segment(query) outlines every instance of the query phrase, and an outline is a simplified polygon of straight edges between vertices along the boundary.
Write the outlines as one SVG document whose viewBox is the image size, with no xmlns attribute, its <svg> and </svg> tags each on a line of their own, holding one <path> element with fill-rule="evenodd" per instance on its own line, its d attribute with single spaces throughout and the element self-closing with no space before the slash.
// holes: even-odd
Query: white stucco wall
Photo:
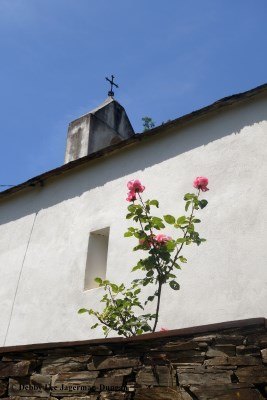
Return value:
<svg viewBox="0 0 267 400">
<path fill-rule="evenodd" d="M 168 132 L 147 139 L 136 145 L 94 162 L 46 183 L 43 188 L 34 188 L 27 192 L 15 195 L 0 204 L 0 346 L 33 343 L 88 339 L 102 335 L 100 330 L 90 331 L 91 319 L 85 315 L 78 315 L 77 310 L 82 307 L 98 307 L 102 289 L 83 290 L 89 237 L 89 232 L 110 227 L 110 233 L 107 266 L 107 278 L 125 283 L 134 277 L 129 272 L 136 258 L 142 257 L 142 253 L 131 253 L 134 239 L 123 238 L 123 234 L 129 223 L 124 218 L 128 204 L 125 200 L 127 180 L 139 178 L 146 187 L 145 196 L 159 199 L 161 214 L 170 213 L 177 215 L 183 213 L 183 193 L 191 191 L 193 178 L 200 175 L 208 176 L 210 190 L 205 195 L 209 202 L 209 206 L 199 213 L 202 220 L 200 231 L 208 241 L 199 247 L 193 246 L 186 248 L 184 254 L 188 259 L 188 264 L 178 273 L 181 289 L 178 293 L 165 288 L 162 302 L 159 325 L 170 329 L 254 317 L 267 317 L 266 219 L 267 209 L 265 205 L 267 192 L 266 178 L 267 118 L 267 99 L 259 98 L 177 130 L 173 128 Z"/>
</svg>

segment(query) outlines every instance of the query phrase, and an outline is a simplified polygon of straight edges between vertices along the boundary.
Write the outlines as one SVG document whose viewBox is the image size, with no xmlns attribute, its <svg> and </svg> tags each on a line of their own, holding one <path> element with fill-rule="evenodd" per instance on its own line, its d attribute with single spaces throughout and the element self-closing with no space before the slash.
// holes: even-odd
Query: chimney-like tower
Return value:
<svg viewBox="0 0 267 400">
<path fill-rule="evenodd" d="M 123 107 L 112 97 L 108 97 L 100 106 L 70 123 L 68 130 L 67 143 L 65 158 L 65 163 L 72 161 L 90 154 L 114 144 L 127 139 L 134 135 L 134 131 L 126 113 Z"/>
</svg>

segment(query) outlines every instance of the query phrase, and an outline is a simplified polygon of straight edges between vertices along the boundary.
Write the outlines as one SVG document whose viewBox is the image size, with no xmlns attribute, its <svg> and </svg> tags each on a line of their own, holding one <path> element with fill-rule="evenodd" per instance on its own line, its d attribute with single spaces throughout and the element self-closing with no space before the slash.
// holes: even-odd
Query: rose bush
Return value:
<svg viewBox="0 0 267 400">
<path fill-rule="evenodd" d="M 193 187 L 197 189 L 197 193 L 188 193 L 184 195 L 185 210 L 188 215 L 183 215 L 178 217 L 168 214 L 162 218 L 152 215 L 151 211 L 153 207 L 159 208 L 159 202 L 155 200 L 144 200 L 141 195 L 146 189 L 139 180 L 132 180 L 127 183 L 128 193 L 126 200 L 131 203 L 128 207 L 126 219 L 135 221 L 137 227 L 129 227 L 124 236 L 137 238 L 138 243 L 132 250 L 136 251 L 143 250 L 147 256 L 139 259 L 138 263 L 133 267 L 131 271 L 140 271 L 141 277 L 133 280 L 129 288 L 122 284 L 116 284 L 100 278 L 95 279 L 99 286 L 103 288 L 105 293 L 101 301 L 105 305 L 102 311 L 83 308 L 77 312 L 82 313 L 87 313 L 96 317 L 98 321 L 90 328 L 93 329 L 101 325 L 106 337 L 111 331 L 115 331 L 120 335 L 127 337 L 148 332 L 155 332 L 158 322 L 162 289 L 167 284 L 175 291 L 181 288 L 177 281 L 176 270 L 180 270 L 187 260 L 181 253 L 184 247 L 194 243 L 198 245 L 205 241 L 197 231 L 195 225 L 201 222 L 195 215 L 196 211 L 205 207 L 209 203 L 204 199 L 200 199 L 200 193 L 208 191 L 208 179 L 204 177 L 197 177 L 193 182 Z M 153 291 L 142 304 L 139 298 L 142 288 L 150 285 Z M 177 238 L 172 237 L 159 231 L 166 228 L 166 224 L 177 231 Z M 149 302 L 155 303 L 155 313 L 142 313 Z"/>
</svg>

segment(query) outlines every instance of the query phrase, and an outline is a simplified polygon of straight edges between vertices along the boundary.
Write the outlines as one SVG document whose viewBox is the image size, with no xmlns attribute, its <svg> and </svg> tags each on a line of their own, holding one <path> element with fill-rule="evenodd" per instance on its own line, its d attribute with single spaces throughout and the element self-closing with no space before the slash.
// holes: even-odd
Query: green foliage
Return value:
<svg viewBox="0 0 267 400">
<path fill-rule="evenodd" d="M 153 128 L 154 126 L 155 128 L 155 124 L 151 117 L 146 116 L 142 118 L 143 124 L 143 132 L 147 131 Z"/>
<path fill-rule="evenodd" d="M 198 202 L 198 203 L 201 209 L 202 209 L 207 206 L 208 202 L 207 200 L 203 199 Z"/>
<path fill-rule="evenodd" d="M 148 201 L 148 204 L 156 206 L 158 209 L 159 205 L 159 202 L 156 200 L 150 200 L 152 201 Z"/>
<path fill-rule="evenodd" d="M 174 280 L 173 280 L 169 282 L 170 287 L 174 290 L 178 290 L 180 289 L 180 285 Z"/>
<path fill-rule="evenodd" d="M 80 309 L 78 311 L 79 315 L 80 314 L 88 312 L 88 310 L 84 308 Z"/>
<path fill-rule="evenodd" d="M 167 224 L 173 224 L 171 225 L 175 224 L 175 217 L 174 217 L 171 215 L 165 215 L 164 218 L 165 222 L 169 223 Z"/>
<path fill-rule="evenodd" d="M 96 317 L 99 322 L 91 326 L 91 329 L 96 329 L 100 324 L 106 337 L 112 330 L 119 332 L 118 334 L 128 337 L 150 331 L 151 330 L 148 322 L 152 320 L 153 316 L 150 314 L 139 315 L 138 317 L 135 315 L 138 308 L 142 310 L 144 309 L 138 297 L 142 289 L 134 282 L 130 288 L 126 288 L 124 284 L 117 285 L 107 280 L 102 280 L 99 278 L 94 279 L 99 285 L 99 287 L 103 287 L 106 293 L 100 301 L 106 305 L 101 312 L 90 309 L 83 309 L 79 310 L 79 313 L 86 312 Z"/>
<path fill-rule="evenodd" d="M 92 325 L 91 330 L 101 326 L 106 337 L 111 331 L 115 331 L 120 335 L 127 337 L 148 332 L 155 332 L 158 321 L 162 289 L 164 285 L 168 284 L 170 288 L 177 292 L 180 288 L 176 274 L 188 260 L 181 253 L 184 247 L 193 244 L 199 245 L 206 240 L 201 238 L 194 225 L 202 222 L 195 216 L 195 211 L 206 207 L 208 202 L 204 199 L 199 200 L 200 190 L 196 193 L 187 193 L 184 197 L 186 215 L 178 216 L 167 214 L 161 218 L 152 214 L 152 207 L 159 208 L 158 200 L 143 200 L 140 193 L 136 192 L 137 200 L 128 206 L 127 220 L 132 220 L 138 227 L 129 227 L 123 237 L 137 240 L 137 244 L 133 247 L 133 251 L 142 251 L 144 255 L 132 269 L 133 273 L 138 271 L 138 278 L 133 280 L 129 288 L 122 284 L 116 284 L 100 278 L 95 279 L 99 286 L 103 288 L 105 293 L 101 301 L 104 305 L 101 311 L 83 308 L 78 311 L 79 314 L 86 313 L 94 317 L 99 321 Z M 165 226 L 164 222 L 178 233 L 175 239 L 159 233 Z M 155 287 L 154 292 L 141 301 L 139 296 L 142 292 L 142 288 L 149 286 Z M 150 302 L 154 303 L 156 308 L 155 313 L 145 313 L 145 306 Z"/>
</svg>

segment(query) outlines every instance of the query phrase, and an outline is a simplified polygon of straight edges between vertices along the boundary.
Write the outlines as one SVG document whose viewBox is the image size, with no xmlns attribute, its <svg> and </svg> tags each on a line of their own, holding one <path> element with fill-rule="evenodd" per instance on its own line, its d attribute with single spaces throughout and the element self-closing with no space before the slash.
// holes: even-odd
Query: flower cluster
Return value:
<svg viewBox="0 0 267 400">
<path fill-rule="evenodd" d="M 129 190 L 126 200 L 130 202 L 131 201 L 135 201 L 136 199 L 136 193 L 142 193 L 145 189 L 145 188 L 141 183 L 139 180 L 132 180 L 127 183 L 127 187 Z"/>
<path fill-rule="evenodd" d="M 139 244 L 147 248 L 147 249 L 152 248 L 153 244 L 157 246 L 162 245 L 166 245 L 167 242 L 173 240 L 172 237 L 166 235 L 161 233 L 157 235 L 151 235 L 146 238 L 139 239 Z M 136 193 L 141 193 L 145 190 L 145 186 L 141 184 L 140 180 L 132 180 L 127 183 L 127 187 L 129 190 L 126 200 L 133 203 L 136 199 Z M 208 183 L 208 178 L 200 176 L 195 178 L 193 182 L 193 187 L 205 192 L 209 190 L 207 187 Z"/>
<path fill-rule="evenodd" d="M 132 180 L 127 183 L 127 187 L 129 190 L 126 200 L 130 202 L 131 201 L 135 201 L 136 199 L 136 193 L 141 193 L 145 190 L 145 186 L 141 184 L 140 180 Z M 193 182 L 193 186 L 198 189 L 204 192 L 208 191 L 208 178 L 201 176 L 200 177 L 196 177 L 194 181 Z"/>
</svg>

